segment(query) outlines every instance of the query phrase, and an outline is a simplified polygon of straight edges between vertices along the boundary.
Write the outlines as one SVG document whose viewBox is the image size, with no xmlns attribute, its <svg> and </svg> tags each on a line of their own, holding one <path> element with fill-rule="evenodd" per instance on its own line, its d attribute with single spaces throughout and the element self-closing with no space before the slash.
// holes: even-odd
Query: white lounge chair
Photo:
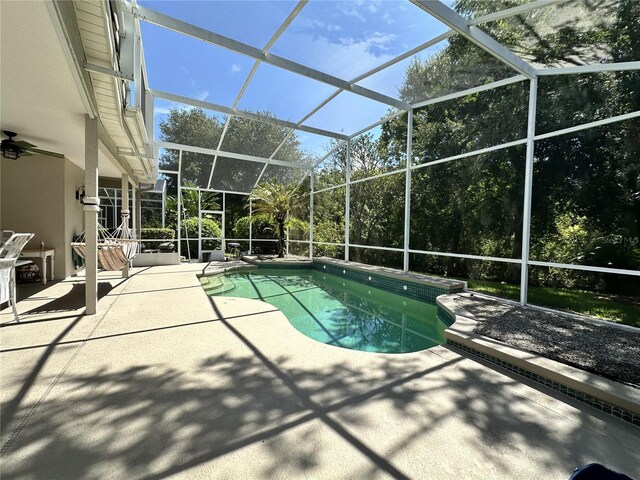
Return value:
<svg viewBox="0 0 640 480">
<path fill-rule="evenodd" d="M 0 304 L 8 301 L 11 304 L 14 315 L 16 321 L 19 322 L 19 318 L 16 306 L 16 280 L 15 269 L 20 253 L 29 241 L 35 235 L 31 233 L 13 233 L 0 247 Z"/>
</svg>

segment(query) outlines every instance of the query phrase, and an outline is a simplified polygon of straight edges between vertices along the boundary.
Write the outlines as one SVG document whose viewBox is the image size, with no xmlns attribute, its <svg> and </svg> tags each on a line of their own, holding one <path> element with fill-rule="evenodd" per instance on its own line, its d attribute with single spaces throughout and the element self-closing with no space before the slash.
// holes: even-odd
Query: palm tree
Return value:
<svg viewBox="0 0 640 480">
<path fill-rule="evenodd" d="M 197 183 L 190 181 L 185 181 L 183 187 L 189 187 L 189 189 L 182 190 L 181 205 L 182 216 L 181 221 L 189 218 L 198 217 L 199 211 L 199 207 L 203 210 L 220 210 L 220 206 L 218 202 L 218 194 L 210 192 L 199 192 L 193 189 L 197 188 Z M 168 196 L 165 203 L 166 207 L 168 224 L 172 225 L 176 225 L 177 205 L 177 196 Z M 204 218 L 211 218 L 211 215 L 205 215 Z M 199 205 L 199 196 L 201 196 Z"/>
<path fill-rule="evenodd" d="M 298 202 L 299 196 L 296 192 L 298 186 L 294 185 L 285 186 L 275 181 L 269 181 L 259 184 L 253 192 L 254 204 L 254 213 L 260 215 L 271 215 L 275 220 L 278 226 L 279 246 L 279 251 L 278 258 L 284 258 L 284 252 L 285 222 L 289 212 Z"/>
</svg>

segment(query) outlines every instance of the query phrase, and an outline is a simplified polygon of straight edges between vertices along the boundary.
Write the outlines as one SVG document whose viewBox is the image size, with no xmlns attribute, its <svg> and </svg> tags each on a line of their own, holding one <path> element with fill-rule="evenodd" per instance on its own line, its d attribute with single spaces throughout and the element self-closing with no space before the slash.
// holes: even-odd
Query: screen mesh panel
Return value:
<svg viewBox="0 0 640 480">
<path fill-rule="evenodd" d="M 248 193 L 252 190 L 264 166 L 264 163 L 255 162 L 224 157 L 218 157 L 216 163 L 211 182 L 210 188 L 217 190 L 244 192 Z"/>
</svg>

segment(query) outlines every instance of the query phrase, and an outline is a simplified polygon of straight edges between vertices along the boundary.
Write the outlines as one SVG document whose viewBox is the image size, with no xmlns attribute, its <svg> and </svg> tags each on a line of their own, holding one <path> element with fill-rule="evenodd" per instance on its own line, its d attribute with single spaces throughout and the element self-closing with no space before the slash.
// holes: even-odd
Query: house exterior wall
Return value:
<svg viewBox="0 0 640 480">
<path fill-rule="evenodd" d="M 82 204 L 75 198 L 76 192 L 79 187 L 84 185 L 84 170 L 73 163 L 69 161 L 65 161 L 64 172 L 64 201 L 65 205 L 64 209 L 65 219 L 65 238 L 68 246 L 74 236 L 79 235 L 84 229 L 83 218 L 84 220 Z M 66 249 L 67 254 L 65 257 L 65 269 L 66 277 L 76 273 L 70 247 Z"/>
<path fill-rule="evenodd" d="M 1 228 L 22 232 L 30 232 L 36 234 L 26 248 L 38 248 L 43 241 L 47 247 L 55 248 L 55 279 L 63 279 L 75 273 L 71 256 L 70 242 L 73 235 L 82 232 L 82 209 L 80 203 L 75 200 L 75 189 L 82 184 L 83 170 L 67 160 L 37 155 L 31 157 L 22 158 L 16 161 L 2 159 L 0 186 Z"/>
</svg>

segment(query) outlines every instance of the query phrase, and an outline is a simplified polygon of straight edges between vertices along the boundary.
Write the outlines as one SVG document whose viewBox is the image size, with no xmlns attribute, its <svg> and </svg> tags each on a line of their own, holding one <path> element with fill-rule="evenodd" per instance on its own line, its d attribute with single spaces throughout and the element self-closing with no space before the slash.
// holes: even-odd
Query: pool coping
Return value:
<svg viewBox="0 0 640 480">
<path fill-rule="evenodd" d="M 207 270 L 204 274 L 215 274 L 239 268 L 313 268 L 314 264 L 326 265 L 374 275 L 391 279 L 448 291 L 450 293 L 467 291 L 467 283 L 463 281 L 440 278 L 412 272 L 404 272 L 400 270 L 355 262 L 335 259 L 327 257 L 316 257 L 309 259 L 298 258 L 289 260 L 281 260 L 269 259 L 259 260 L 245 256 L 241 259 L 247 265 L 232 265 L 228 267 L 219 266 Z"/>
<path fill-rule="evenodd" d="M 640 427 L 640 390 L 540 355 L 513 347 L 495 339 L 474 333 L 477 322 L 472 314 L 454 302 L 455 296 L 469 296 L 473 294 L 464 292 L 452 292 L 438 295 L 435 299 L 436 306 L 448 319 L 444 333 L 447 345 L 479 357 L 549 387 L 558 392 Z M 443 289 L 452 284 L 458 288 L 465 282 L 456 282 L 439 279 L 436 285 L 431 282 L 432 278 L 418 274 L 400 272 L 396 270 L 327 258 L 314 258 L 314 262 L 366 272 L 378 274 L 385 277 L 417 283 L 432 287 Z M 221 265 L 208 269 L 202 276 L 217 275 L 232 271 L 245 270 L 258 270 L 260 266 L 268 267 L 276 264 L 283 268 L 283 263 L 263 261 L 259 265 L 247 263 L 237 263 L 227 266 Z M 301 266 L 300 262 L 292 265 Z"/>
<path fill-rule="evenodd" d="M 305 257 L 294 257 L 281 259 L 273 258 L 268 258 L 262 259 L 255 255 L 244 255 L 240 258 L 249 264 L 257 266 L 262 265 L 266 265 L 271 266 L 275 265 L 283 268 L 286 266 L 307 266 L 311 267 L 313 260 Z"/>
<path fill-rule="evenodd" d="M 437 306 L 453 317 L 454 322 L 445 331 L 446 342 L 455 347 L 462 346 L 464 350 L 509 369 L 548 386 L 561 393 L 588 404 L 613 415 L 640 427 L 640 390 L 624 384 L 536 354 L 510 346 L 498 340 L 474 333 L 477 322 L 472 314 L 454 302 L 455 295 L 470 296 L 466 293 L 439 295 L 436 299 Z M 606 404 L 603 409 L 599 403 L 594 403 L 593 399 Z"/>
<path fill-rule="evenodd" d="M 313 262 L 328 264 L 342 267 L 366 273 L 374 273 L 377 275 L 395 279 L 399 279 L 432 287 L 450 290 L 459 290 L 467 291 L 467 283 L 463 281 L 451 280 L 410 272 L 404 272 L 400 270 L 350 261 L 335 259 L 327 257 L 314 257 Z"/>
</svg>

